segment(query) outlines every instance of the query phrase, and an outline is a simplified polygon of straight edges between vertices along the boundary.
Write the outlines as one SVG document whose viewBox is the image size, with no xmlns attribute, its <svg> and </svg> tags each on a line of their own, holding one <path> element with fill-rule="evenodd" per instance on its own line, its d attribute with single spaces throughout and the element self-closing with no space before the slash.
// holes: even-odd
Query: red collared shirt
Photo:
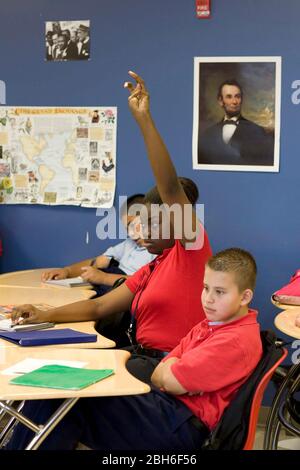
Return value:
<svg viewBox="0 0 300 470">
<path fill-rule="evenodd" d="M 240 387 L 252 373 L 262 356 L 262 346 L 260 336 L 260 329 L 257 319 L 257 312 L 250 309 L 247 315 L 231 322 L 211 326 L 207 319 L 195 326 L 173 351 L 164 360 L 164 361 L 171 357 L 178 357 L 180 360 L 171 366 L 172 372 L 178 381 L 187 391 L 192 393 L 201 391 L 201 394 L 193 395 L 185 394 L 176 396 L 177 399 L 182 401 L 195 415 L 211 429 L 215 428 L 225 409 L 233 398 Z"/>
</svg>

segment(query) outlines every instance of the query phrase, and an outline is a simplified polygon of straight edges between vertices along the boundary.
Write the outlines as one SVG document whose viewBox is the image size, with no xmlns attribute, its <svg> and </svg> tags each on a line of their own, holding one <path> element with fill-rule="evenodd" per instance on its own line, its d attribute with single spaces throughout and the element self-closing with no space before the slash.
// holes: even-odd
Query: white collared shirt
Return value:
<svg viewBox="0 0 300 470">
<path fill-rule="evenodd" d="M 112 247 L 109 247 L 102 255 L 114 259 L 119 262 L 119 268 L 123 271 L 128 275 L 132 275 L 143 266 L 147 264 L 153 260 L 157 256 L 148 252 L 146 248 L 138 246 L 135 241 L 129 238 L 120 243 Z"/>
<path fill-rule="evenodd" d="M 89 39 L 89 37 L 88 37 L 83 40 L 85 41 L 80 41 L 77 43 L 78 53 L 79 55 L 81 52 L 82 48 L 84 44 L 88 43 Z"/>
<path fill-rule="evenodd" d="M 228 144 L 233 136 L 237 128 L 238 127 L 232 124 L 224 124 L 222 130 L 222 137 L 225 144 Z M 231 120 L 236 121 L 238 126 L 238 123 L 239 117 L 236 116 L 229 119 Z M 225 115 L 224 120 L 228 119 Z"/>
</svg>

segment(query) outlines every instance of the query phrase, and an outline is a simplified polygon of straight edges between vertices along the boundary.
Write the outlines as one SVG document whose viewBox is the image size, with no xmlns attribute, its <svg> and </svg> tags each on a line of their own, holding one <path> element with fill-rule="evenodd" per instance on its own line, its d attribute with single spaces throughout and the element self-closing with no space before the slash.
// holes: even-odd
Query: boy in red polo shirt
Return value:
<svg viewBox="0 0 300 470">
<path fill-rule="evenodd" d="M 155 370 L 152 376 L 152 383 L 168 392 L 175 394 L 177 399 L 186 405 L 209 429 L 213 429 L 237 391 L 254 370 L 262 355 L 262 347 L 260 337 L 260 328 L 256 318 L 257 312 L 248 308 L 253 296 L 256 274 L 256 264 L 252 256 L 244 250 L 234 248 L 223 251 L 210 258 L 205 268 L 204 285 L 202 295 L 202 303 L 207 318 L 195 326 L 173 351 L 169 354 Z"/>
<path fill-rule="evenodd" d="M 257 312 L 248 308 L 253 296 L 256 274 L 256 264 L 252 256 L 244 250 L 234 248 L 219 252 L 206 263 L 202 298 L 203 307 L 207 318 L 194 327 L 155 369 L 152 378 L 153 386 L 150 394 L 136 396 L 81 399 L 42 444 L 41 449 L 61 450 L 74 449 L 79 441 L 96 450 L 147 450 L 158 451 L 199 450 L 203 441 L 220 420 L 224 410 L 233 398 L 241 385 L 246 381 L 257 365 L 262 355 L 259 324 L 257 322 Z M 29 417 L 35 421 L 44 423 L 52 414 L 58 406 L 57 402 L 47 400 L 47 407 L 43 401 L 36 402 Z M 22 425 L 18 425 L 8 448 L 13 449 L 23 449 L 28 441 L 30 431 L 25 431 Z"/>
</svg>

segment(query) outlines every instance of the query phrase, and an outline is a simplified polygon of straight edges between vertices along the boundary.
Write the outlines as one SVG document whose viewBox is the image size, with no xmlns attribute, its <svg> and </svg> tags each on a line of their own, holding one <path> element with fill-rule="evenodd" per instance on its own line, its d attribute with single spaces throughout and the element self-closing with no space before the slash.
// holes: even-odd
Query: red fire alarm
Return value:
<svg viewBox="0 0 300 470">
<path fill-rule="evenodd" d="M 210 18 L 211 11 L 210 4 L 210 0 L 196 0 L 196 14 L 197 18 L 201 19 L 205 19 Z"/>
</svg>

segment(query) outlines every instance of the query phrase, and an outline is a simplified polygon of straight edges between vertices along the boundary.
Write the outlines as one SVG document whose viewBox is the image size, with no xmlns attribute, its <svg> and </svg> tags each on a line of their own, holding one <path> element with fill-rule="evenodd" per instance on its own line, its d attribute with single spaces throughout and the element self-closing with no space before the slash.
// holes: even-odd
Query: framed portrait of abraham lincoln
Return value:
<svg viewBox="0 0 300 470">
<path fill-rule="evenodd" d="M 281 69 L 281 57 L 195 57 L 194 62 L 194 92 L 193 135 L 193 168 L 203 170 L 239 171 L 279 172 L 280 130 Z"/>
</svg>

